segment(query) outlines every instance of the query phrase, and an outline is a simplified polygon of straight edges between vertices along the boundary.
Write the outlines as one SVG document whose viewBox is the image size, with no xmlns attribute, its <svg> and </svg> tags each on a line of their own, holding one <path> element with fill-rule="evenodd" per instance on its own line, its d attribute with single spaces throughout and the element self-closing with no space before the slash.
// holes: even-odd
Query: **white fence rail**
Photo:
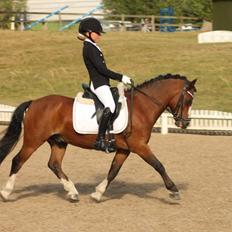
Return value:
<svg viewBox="0 0 232 232">
<path fill-rule="evenodd" d="M 192 110 L 191 115 L 192 120 L 191 121 L 190 126 L 187 128 L 190 130 L 204 130 L 225 131 L 232 131 L 232 113 L 216 111 L 202 110 Z M 176 128 L 174 120 L 171 114 L 169 113 L 163 113 L 156 123 L 155 128 L 160 127 L 161 129 L 161 133 L 163 134 L 167 134 L 169 129 L 172 129 Z"/>
<path fill-rule="evenodd" d="M 189 125 L 188 130 L 192 130 L 197 131 L 197 130 L 220 131 L 231 132 L 232 135 L 232 113 L 216 111 L 202 110 L 192 110 L 191 115 L 192 121 L 191 119 L 190 127 Z M 154 127 L 155 129 L 160 128 L 160 130 L 162 134 L 166 134 L 172 129 L 178 129 L 175 125 L 174 119 L 170 113 L 163 113 L 159 119 L 157 121 Z M 15 107 L 0 104 L 0 124 L 7 124 L 10 122 L 12 114 L 15 109 Z"/>
<path fill-rule="evenodd" d="M 8 124 L 10 122 L 12 115 L 13 111 L 14 113 L 15 107 L 7 105 L 0 104 L 0 124 Z"/>
</svg>

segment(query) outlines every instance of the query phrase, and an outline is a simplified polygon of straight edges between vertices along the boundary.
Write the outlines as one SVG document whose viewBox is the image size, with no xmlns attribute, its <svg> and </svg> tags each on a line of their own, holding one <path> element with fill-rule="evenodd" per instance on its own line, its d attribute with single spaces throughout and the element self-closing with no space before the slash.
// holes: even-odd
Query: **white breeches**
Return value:
<svg viewBox="0 0 232 232">
<path fill-rule="evenodd" d="M 96 89 L 94 89 L 93 84 L 92 86 L 92 82 L 90 86 L 91 89 L 96 95 L 102 103 L 106 109 L 106 106 L 107 108 L 108 106 L 112 114 L 113 113 L 114 113 L 116 107 L 115 104 L 112 94 L 110 90 L 110 87 L 108 85 L 104 85 L 99 87 Z"/>
</svg>

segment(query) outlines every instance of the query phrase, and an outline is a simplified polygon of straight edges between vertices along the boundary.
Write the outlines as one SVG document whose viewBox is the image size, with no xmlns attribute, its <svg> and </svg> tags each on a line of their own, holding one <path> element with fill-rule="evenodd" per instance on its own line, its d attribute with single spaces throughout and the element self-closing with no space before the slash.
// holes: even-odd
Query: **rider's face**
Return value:
<svg viewBox="0 0 232 232">
<path fill-rule="evenodd" d="M 96 43 L 100 41 L 101 35 L 100 33 L 92 32 L 91 33 L 91 39 Z"/>
</svg>

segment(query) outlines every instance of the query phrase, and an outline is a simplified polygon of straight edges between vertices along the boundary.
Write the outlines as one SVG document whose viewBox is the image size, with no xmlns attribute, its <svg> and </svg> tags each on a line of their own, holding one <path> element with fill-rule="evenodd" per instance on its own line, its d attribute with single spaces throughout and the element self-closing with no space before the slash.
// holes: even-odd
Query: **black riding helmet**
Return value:
<svg viewBox="0 0 232 232">
<path fill-rule="evenodd" d="M 104 33 L 103 29 L 100 22 L 95 18 L 91 17 L 87 17 L 89 18 L 86 18 L 82 20 L 81 21 L 79 27 L 79 33 L 81 34 L 85 34 L 87 32 Z"/>
</svg>

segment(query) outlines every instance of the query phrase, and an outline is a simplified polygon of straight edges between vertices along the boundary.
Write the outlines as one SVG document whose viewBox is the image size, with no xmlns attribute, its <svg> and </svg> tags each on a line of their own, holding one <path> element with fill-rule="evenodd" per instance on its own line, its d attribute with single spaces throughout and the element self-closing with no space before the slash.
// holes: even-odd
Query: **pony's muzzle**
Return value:
<svg viewBox="0 0 232 232">
<path fill-rule="evenodd" d="M 190 120 L 192 119 L 179 119 L 175 121 L 175 125 L 180 128 L 182 129 L 186 129 L 190 124 Z"/>
</svg>

